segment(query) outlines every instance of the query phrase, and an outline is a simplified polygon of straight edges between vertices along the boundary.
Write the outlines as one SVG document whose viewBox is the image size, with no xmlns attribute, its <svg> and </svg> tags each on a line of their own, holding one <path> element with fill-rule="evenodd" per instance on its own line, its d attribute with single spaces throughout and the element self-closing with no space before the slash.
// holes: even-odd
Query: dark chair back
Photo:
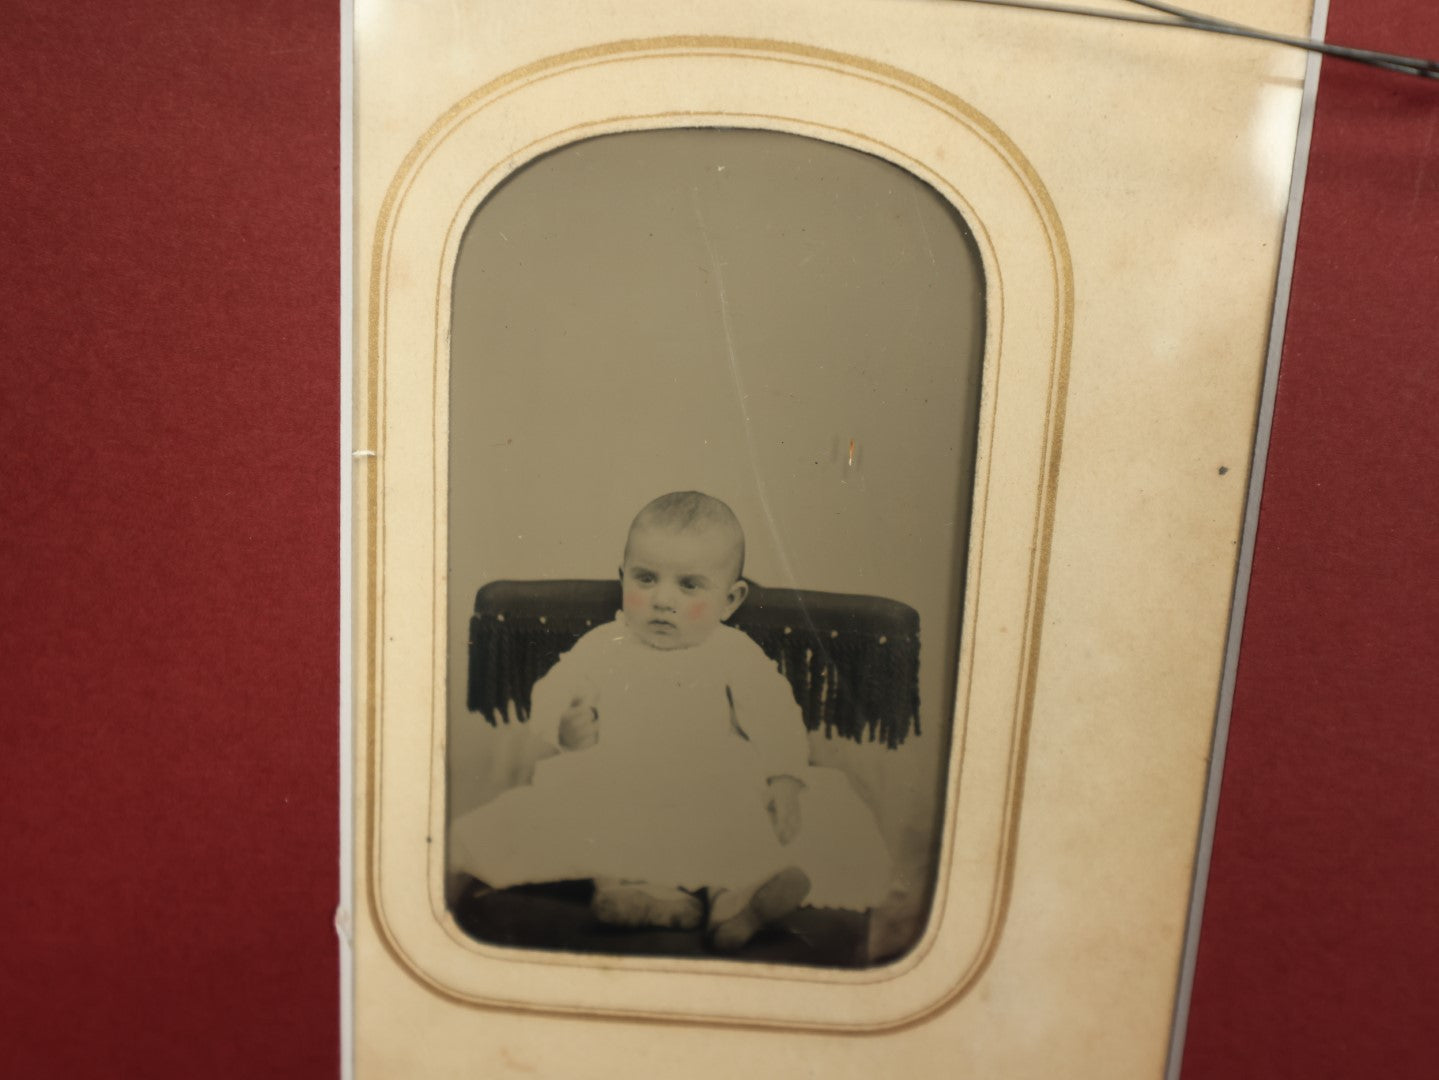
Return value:
<svg viewBox="0 0 1439 1080">
<path fill-rule="evenodd" d="M 754 639 L 791 683 L 808 729 L 861 742 L 877 741 L 892 748 L 919 731 L 918 701 L 919 618 L 913 608 L 890 599 L 781 588 L 770 589 L 751 583 L 749 597 L 728 622 Z M 511 705 L 520 720 L 528 719 L 531 688 L 585 632 L 614 618 L 621 604 L 619 581 L 562 580 L 558 581 L 497 581 L 478 590 L 471 625 L 467 703 L 470 710 L 482 713 L 490 723 L 508 722 Z"/>
</svg>

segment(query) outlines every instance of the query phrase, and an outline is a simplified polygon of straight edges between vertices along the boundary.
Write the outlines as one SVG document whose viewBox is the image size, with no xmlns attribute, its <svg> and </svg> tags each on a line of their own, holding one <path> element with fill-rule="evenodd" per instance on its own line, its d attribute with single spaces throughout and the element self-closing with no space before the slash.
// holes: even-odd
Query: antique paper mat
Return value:
<svg viewBox="0 0 1439 1080">
<path fill-rule="evenodd" d="M 354 732 L 354 1057 L 357 1076 L 729 1074 L 1159 1076 L 1169 1049 L 1303 91 L 1304 58 L 1257 45 L 940 4 L 864 3 L 786 7 L 633 5 L 601 16 L 586 6 L 359 5 L 355 11 L 356 705 Z M 492 578 L 608 577 L 638 494 L 679 486 L 678 460 L 711 487 L 734 475 L 673 434 L 713 423 L 756 477 L 729 480 L 766 584 L 897 598 L 920 613 L 919 733 L 893 751 L 836 748 L 823 763 L 853 770 L 882 820 L 929 821 L 910 904 L 892 908 L 899 947 L 871 933 L 872 963 L 832 965 L 507 948 L 476 940 L 456 923 L 442 842 L 457 800 L 483 801 L 471 762 L 492 761 L 499 739 L 456 705 L 468 612 L 455 601 Z M 698 180 L 688 188 L 703 267 L 694 312 L 674 317 L 683 288 L 650 312 L 604 303 L 570 357 L 634 380 L 631 414 L 553 374 L 532 380 L 495 365 L 540 340 L 538 328 L 505 340 L 503 312 L 467 331 L 459 318 L 465 237 L 530 177 L 554 176 L 556 208 L 573 203 L 622 138 L 689 131 L 817 141 L 913 176 L 935 198 L 895 227 L 911 240 L 949 217 L 962 223 L 927 254 L 943 289 L 977 265 L 982 298 L 893 312 L 920 288 L 865 279 L 863 252 L 825 288 L 848 297 L 875 331 L 868 380 L 777 398 L 844 346 L 814 334 L 757 367 L 752 349 L 816 314 L 794 298 L 766 323 L 731 295 L 789 249 L 745 246 Z M 731 365 L 740 420 L 665 421 L 672 397 L 639 362 L 669 314 L 674 353 L 717 355 Z M 934 369 L 906 329 L 932 318 L 940 357 L 964 335 L 942 319 L 968 303 L 981 334 L 967 375 L 938 379 L 939 413 L 916 388 Z M 560 277 L 560 259 L 528 296 L 532 328 L 566 317 L 586 276 Z M 1227 14 L 1295 35 L 1309 31 L 1311 4 L 1271 2 Z M 574 427 L 588 432 L 600 470 L 550 449 Z M 588 252 L 589 276 L 624 275 L 639 256 Z M 531 409 L 514 432 L 500 432 L 487 395 Z M 455 397 L 460 355 L 477 365 L 472 398 Z M 770 162 L 783 153 L 748 144 L 716 152 Z M 766 222 L 819 212 L 800 196 Z M 684 374 L 705 401 L 717 395 L 705 370 Z M 457 534 L 481 552 L 473 570 L 456 557 Z M 635 442 L 635 433 L 663 423 L 670 443 Z M 452 457 L 468 435 L 476 447 L 465 472 Z M 909 819 L 893 809 L 917 790 L 920 810 Z M 790 463 L 776 449 L 783 431 L 799 444 Z M 905 273 L 926 272 L 912 243 Z M 522 256 L 493 271 L 515 281 Z M 494 494 L 485 515 L 468 489 Z M 553 362 L 553 341 L 525 362 Z M 577 143 L 589 157 L 563 174 Z M 858 554 L 829 557 L 843 538 Z M 691 315 L 718 312 L 705 332 Z"/>
</svg>

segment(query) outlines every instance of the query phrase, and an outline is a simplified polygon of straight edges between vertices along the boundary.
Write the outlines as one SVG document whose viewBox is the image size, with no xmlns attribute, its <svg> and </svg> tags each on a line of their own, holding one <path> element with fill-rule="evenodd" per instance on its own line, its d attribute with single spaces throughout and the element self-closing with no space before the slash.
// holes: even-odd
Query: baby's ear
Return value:
<svg viewBox="0 0 1439 1080">
<path fill-rule="evenodd" d="M 749 591 L 748 583 L 742 577 L 732 585 L 726 596 L 726 608 L 723 618 L 727 619 L 741 606 L 748 595 Z"/>
</svg>

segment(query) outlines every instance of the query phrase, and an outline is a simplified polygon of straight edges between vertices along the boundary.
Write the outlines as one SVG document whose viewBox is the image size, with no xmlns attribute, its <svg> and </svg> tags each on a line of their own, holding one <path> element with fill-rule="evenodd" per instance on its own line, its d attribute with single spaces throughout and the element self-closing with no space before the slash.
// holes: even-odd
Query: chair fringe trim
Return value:
<svg viewBox="0 0 1439 1080">
<path fill-rule="evenodd" d="M 919 642 L 917 634 L 889 636 L 832 630 L 827 637 L 796 628 L 742 627 L 787 678 L 801 707 L 807 729 L 860 742 L 880 742 L 893 750 L 911 734 L 920 735 L 918 684 Z M 593 624 L 592 620 L 476 614 L 471 620 L 468 709 L 481 713 L 492 726 L 509 722 L 511 710 L 521 722 L 528 719 L 531 707 L 530 689 Z"/>
</svg>

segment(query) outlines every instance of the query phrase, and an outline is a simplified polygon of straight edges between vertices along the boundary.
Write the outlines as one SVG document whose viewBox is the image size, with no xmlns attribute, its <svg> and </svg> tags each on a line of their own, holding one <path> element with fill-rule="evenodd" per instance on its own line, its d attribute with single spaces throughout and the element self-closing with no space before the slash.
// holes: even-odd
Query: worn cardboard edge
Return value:
<svg viewBox="0 0 1439 1080">
<path fill-rule="evenodd" d="M 1193 876 L 1165 1075 L 1166 1080 L 1180 1080 L 1207 888 L 1242 641 L 1275 404 L 1294 271 L 1295 255 L 1307 174 L 1322 56 L 1311 52 L 1307 62 L 1291 180 L 1256 427 L 1230 617 Z M 1322 40 L 1326 31 L 1330 0 L 1315 0 L 1310 36 Z"/>
<path fill-rule="evenodd" d="M 335 921 L 338 943 L 339 1064 L 341 1077 L 348 1080 L 354 1076 L 355 981 L 352 926 L 354 907 L 354 717 L 353 544 L 354 538 L 353 471 L 358 467 L 367 467 L 367 459 L 355 458 L 353 445 L 355 376 L 354 359 L 354 160 L 354 19 L 353 0 L 339 0 L 340 16 L 339 191 L 339 328 L 340 428 L 339 573 L 340 577 L 338 702 L 339 802 L 339 895 Z"/>
</svg>

